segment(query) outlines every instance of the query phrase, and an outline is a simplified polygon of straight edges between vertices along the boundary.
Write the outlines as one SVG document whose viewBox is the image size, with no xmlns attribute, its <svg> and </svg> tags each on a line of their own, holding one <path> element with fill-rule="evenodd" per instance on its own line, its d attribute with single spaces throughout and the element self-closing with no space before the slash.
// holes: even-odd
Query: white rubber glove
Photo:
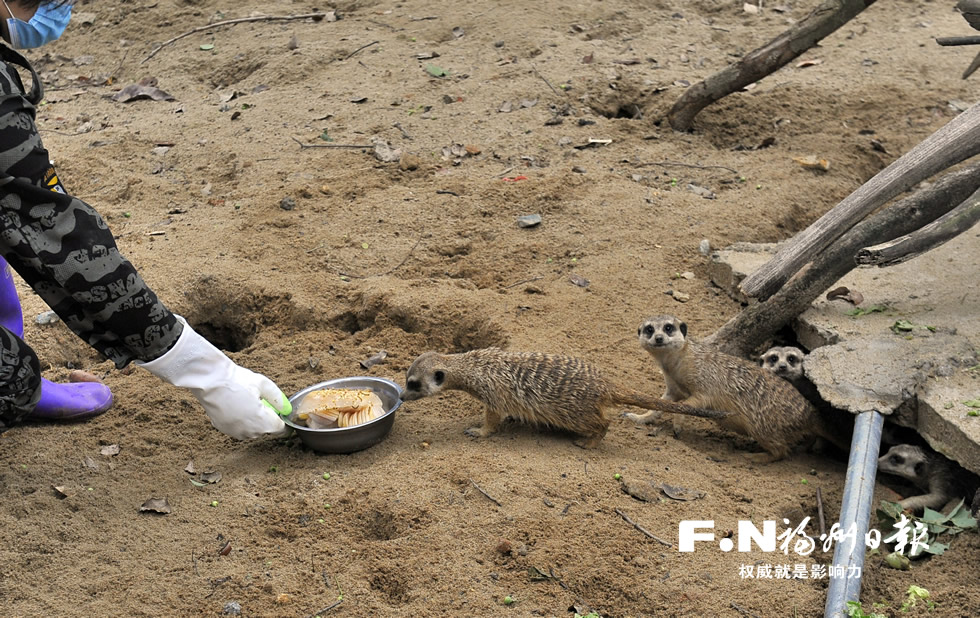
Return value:
<svg viewBox="0 0 980 618">
<path fill-rule="evenodd" d="M 176 386 L 189 389 L 202 405 L 213 426 L 221 432 L 236 439 L 251 439 L 266 435 L 277 436 L 286 435 L 289 430 L 275 410 L 288 415 L 291 408 L 288 399 L 270 379 L 239 366 L 190 327 L 182 317 L 176 316 L 184 326 L 182 332 L 174 346 L 160 358 L 147 362 L 135 362 L 161 379 Z"/>
</svg>

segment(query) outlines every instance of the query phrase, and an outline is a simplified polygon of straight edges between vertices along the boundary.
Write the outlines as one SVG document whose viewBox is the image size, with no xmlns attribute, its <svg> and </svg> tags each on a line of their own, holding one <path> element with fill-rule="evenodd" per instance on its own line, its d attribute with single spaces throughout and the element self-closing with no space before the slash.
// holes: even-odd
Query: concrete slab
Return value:
<svg viewBox="0 0 980 618">
<path fill-rule="evenodd" d="M 971 409 L 962 402 L 980 398 L 980 369 L 976 350 L 980 345 L 980 224 L 944 245 L 907 263 L 883 269 L 855 269 L 836 284 L 860 292 L 864 298 L 858 315 L 853 305 L 841 300 L 818 299 L 793 325 L 802 346 L 811 351 L 805 363 L 806 374 L 817 386 L 822 396 L 836 407 L 857 413 L 872 408 L 887 414 L 897 411 L 889 420 L 916 429 L 932 447 L 975 473 L 980 473 L 980 417 L 968 416 Z M 713 282 L 737 299 L 746 302 L 736 285 L 770 257 L 777 246 L 739 244 L 713 253 L 710 271 Z"/>
</svg>

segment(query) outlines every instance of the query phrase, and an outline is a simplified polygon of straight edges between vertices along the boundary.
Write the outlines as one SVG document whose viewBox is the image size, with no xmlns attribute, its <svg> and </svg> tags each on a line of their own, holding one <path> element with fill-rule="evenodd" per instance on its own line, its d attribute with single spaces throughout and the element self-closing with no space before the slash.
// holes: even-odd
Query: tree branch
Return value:
<svg viewBox="0 0 980 618">
<path fill-rule="evenodd" d="M 944 169 L 980 153 L 980 104 L 974 104 L 862 185 L 807 228 L 790 239 L 772 259 L 742 281 L 740 288 L 745 295 L 763 300 L 770 296 L 809 261 L 870 213 L 903 191 Z"/>
<path fill-rule="evenodd" d="M 875 2 L 875 0 L 826 0 L 805 18 L 766 45 L 751 52 L 736 63 L 731 65 L 689 88 L 673 106 L 667 117 L 671 127 L 678 131 L 688 131 L 692 127 L 695 116 L 704 108 L 723 97 L 765 77 L 790 62 Z"/>
<path fill-rule="evenodd" d="M 733 355 L 745 356 L 765 342 L 774 333 L 800 315 L 815 300 L 855 266 L 853 258 L 860 248 L 890 240 L 913 231 L 936 220 L 980 188 L 980 162 L 947 174 L 931 185 L 893 204 L 854 227 L 818 256 L 808 268 L 799 274 L 768 300 L 747 306 L 705 341 Z"/>
<path fill-rule="evenodd" d="M 881 267 L 893 266 L 905 262 L 942 244 L 973 227 L 980 219 L 980 191 L 977 191 L 952 210 L 933 222 L 910 234 L 886 243 L 863 249 L 856 255 L 855 260 L 858 265 L 867 265 Z"/>
</svg>

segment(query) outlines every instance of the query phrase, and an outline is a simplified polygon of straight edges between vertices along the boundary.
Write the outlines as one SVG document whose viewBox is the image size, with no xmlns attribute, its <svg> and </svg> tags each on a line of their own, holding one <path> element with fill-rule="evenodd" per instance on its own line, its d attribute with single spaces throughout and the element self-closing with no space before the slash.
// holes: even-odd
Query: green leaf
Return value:
<svg viewBox="0 0 980 618">
<path fill-rule="evenodd" d="M 969 401 L 965 401 L 962 403 L 968 407 L 975 408 L 980 408 L 980 398 L 976 398 L 978 399 L 967 400 Z"/>
<path fill-rule="evenodd" d="M 432 64 L 427 64 L 425 67 L 426 72 L 430 74 L 431 76 L 439 78 L 448 76 L 448 71 L 436 65 Z"/>
<path fill-rule="evenodd" d="M 941 524 L 947 521 L 947 517 L 941 513 L 927 507 L 923 508 L 923 514 L 920 519 L 923 523 L 930 524 Z"/>
<path fill-rule="evenodd" d="M 202 487 L 206 486 L 206 483 L 203 483 L 198 481 L 194 479 L 189 479 L 192 485 L 196 486 L 197 487 Z"/>
<path fill-rule="evenodd" d="M 208 51 L 213 50 L 215 46 L 213 45 L 215 44 L 201 44 L 200 49 L 204 51 Z"/>
<path fill-rule="evenodd" d="M 950 545 L 942 543 L 936 542 L 932 542 L 925 548 L 925 552 L 934 555 L 942 555 L 949 546 Z"/>
<path fill-rule="evenodd" d="M 904 319 L 897 320 L 892 326 L 891 330 L 896 333 L 903 332 L 908 332 L 913 330 L 914 326 L 912 323 Z"/>
<path fill-rule="evenodd" d="M 367 249 L 369 248 L 369 244 L 366 242 L 362 242 L 361 244 L 361 248 L 363 249 Z"/>
</svg>

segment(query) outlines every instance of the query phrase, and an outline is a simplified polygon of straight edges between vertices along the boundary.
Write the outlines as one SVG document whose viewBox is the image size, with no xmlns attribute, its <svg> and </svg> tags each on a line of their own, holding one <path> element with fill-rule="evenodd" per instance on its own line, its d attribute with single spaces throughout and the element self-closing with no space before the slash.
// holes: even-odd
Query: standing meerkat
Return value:
<svg viewBox="0 0 980 618">
<path fill-rule="evenodd" d="M 799 348 L 791 346 L 771 347 L 760 358 L 760 366 L 765 370 L 791 383 L 804 398 L 816 407 L 825 427 L 833 426 L 838 437 L 838 447 L 845 440 L 849 441 L 853 431 L 854 418 L 852 414 L 834 408 L 822 398 L 817 387 L 805 374 L 803 364 L 806 354 Z M 818 434 L 810 448 L 811 452 L 820 453 L 824 451 L 824 441 Z"/>
<path fill-rule="evenodd" d="M 786 457 L 795 445 L 816 435 L 823 436 L 846 451 L 848 446 L 832 432 L 818 412 L 791 384 L 747 360 L 732 356 L 687 338 L 687 325 L 673 316 L 663 315 L 646 319 L 637 330 L 640 343 L 657 361 L 663 373 L 667 388 L 663 398 L 697 408 L 708 408 L 729 414 L 716 420 L 721 427 L 753 437 L 768 453 L 756 454 L 751 459 L 761 462 L 775 461 Z M 627 414 L 628 418 L 641 423 L 649 423 L 660 415 L 648 413 L 643 415 Z"/>
<path fill-rule="evenodd" d="M 803 368 L 803 361 L 805 354 L 799 348 L 791 346 L 777 347 L 771 348 L 764 353 L 760 359 L 760 364 L 762 368 L 774 374 L 795 384 L 804 377 Z"/>
<path fill-rule="evenodd" d="M 894 446 L 878 459 L 878 471 L 890 474 L 906 479 L 928 493 L 902 499 L 899 503 L 903 510 L 915 512 L 927 508 L 938 510 L 953 498 L 961 497 L 970 502 L 978 490 L 977 478 L 963 469 L 959 465 L 937 453 L 932 452 L 920 447 L 907 444 L 900 444 Z"/>
<path fill-rule="evenodd" d="M 650 410 L 663 410 L 715 419 L 726 414 L 710 410 L 694 409 L 653 397 L 613 383 L 606 379 L 596 367 L 580 359 L 561 355 L 507 352 L 496 348 L 486 348 L 458 354 L 423 353 L 412 364 L 407 372 L 403 400 L 410 401 L 434 395 L 446 390 L 463 390 L 486 404 L 483 426 L 466 429 L 465 434 L 475 437 L 485 437 L 496 432 L 502 419 L 509 416 L 525 423 L 569 430 L 584 437 L 575 444 L 584 448 L 596 448 L 603 438 L 615 413 L 612 408 L 619 405 L 635 406 Z"/>
</svg>

